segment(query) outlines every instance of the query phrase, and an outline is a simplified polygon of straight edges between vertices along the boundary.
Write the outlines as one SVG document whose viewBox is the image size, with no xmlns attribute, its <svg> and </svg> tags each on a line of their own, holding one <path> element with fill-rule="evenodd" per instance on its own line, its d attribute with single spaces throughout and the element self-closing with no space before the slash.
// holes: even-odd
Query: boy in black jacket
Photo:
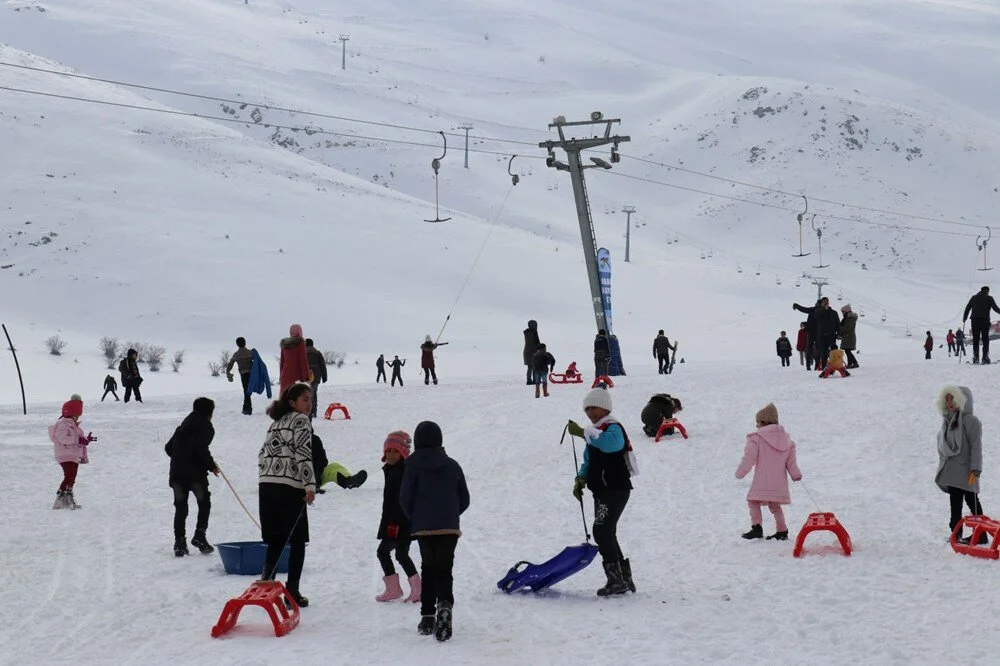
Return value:
<svg viewBox="0 0 1000 666">
<path fill-rule="evenodd" d="M 114 396 L 116 402 L 120 400 L 116 393 L 118 385 L 115 379 L 110 374 L 106 376 L 104 383 L 104 392 L 100 401 L 103 402 L 109 392 Z"/>
<path fill-rule="evenodd" d="M 545 343 L 539 343 L 536 351 L 532 358 L 532 367 L 534 375 L 535 393 L 535 398 L 540 398 L 540 389 L 544 391 L 544 396 L 549 398 L 548 387 L 548 374 L 554 371 L 555 365 L 555 358 L 547 350 Z"/>
<path fill-rule="evenodd" d="M 779 337 L 776 342 L 776 348 L 777 354 L 781 360 L 782 367 L 789 367 L 792 354 L 792 346 L 789 339 L 787 337 L 785 331 L 781 331 Z"/>
<path fill-rule="evenodd" d="M 375 597 L 377 601 L 384 602 L 401 598 L 403 594 L 398 575 L 395 571 L 390 554 L 395 550 L 395 557 L 407 576 L 410 589 L 406 602 L 421 602 L 421 579 L 409 554 L 411 542 L 410 527 L 400 503 L 400 494 L 406 461 L 410 454 L 411 438 L 405 431 L 394 431 L 387 436 L 384 443 L 382 461 L 386 463 L 383 467 L 385 480 L 381 518 L 377 534 L 380 541 L 377 551 L 377 557 L 384 573 L 385 591 Z"/>
<path fill-rule="evenodd" d="M 440 428 L 435 422 L 423 421 L 415 428 L 414 439 L 415 452 L 408 459 L 403 478 L 400 500 L 403 512 L 410 522 L 410 533 L 418 539 L 422 561 L 421 619 L 417 632 L 424 636 L 433 633 L 438 641 L 447 641 L 452 635 L 453 579 L 452 573 L 455 549 L 460 535 L 460 516 L 470 505 L 470 497 L 464 474 L 459 464 L 448 456 L 442 446 L 443 436 Z"/>
<path fill-rule="evenodd" d="M 179 557 L 189 554 L 186 544 L 185 530 L 188 511 L 188 494 L 194 493 L 198 506 L 195 536 L 190 542 L 204 554 L 210 554 L 215 550 L 207 541 L 206 534 L 211 506 L 207 472 L 219 475 L 219 470 L 208 449 L 214 437 L 214 429 L 211 422 L 214 411 L 214 401 L 205 397 L 198 397 L 193 404 L 193 411 L 186 417 L 165 446 L 165 452 L 170 457 L 169 484 L 173 490 L 175 511 L 174 522 L 174 555 Z"/>
</svg>

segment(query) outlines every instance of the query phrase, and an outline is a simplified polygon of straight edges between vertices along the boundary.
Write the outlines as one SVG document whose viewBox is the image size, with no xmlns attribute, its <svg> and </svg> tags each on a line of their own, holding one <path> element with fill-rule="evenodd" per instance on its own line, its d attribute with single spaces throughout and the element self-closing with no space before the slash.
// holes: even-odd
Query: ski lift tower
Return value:
<svg viewBox="0 0 1000 666">
<path fill-rule="evenodd" d="M 597 245 L 583 171 L 592 168 L 612 169 L 612 164 L 620 161 L 618 150 L 619 143 L 630 142 L 630 136 L 611 135 L 612 125 L 621 123 L 620 119 L 605 119 L 600 111 L 590 113 L 590 120 L 568 122 L 564 116 L 557 116 L 548 127 L 557 131 L 559 139 L 539 142 L 538 146 L 548 151 L 546 166 L 570 173 L 592 299 L 595 321 L 598 329 L 604 329 L 612 333 L 605 321 L 604 306 L 598 268 Z M 586 138 L 566 138 L 566 128 L 599 126 L 604 125 L 603 135 L 594 134 Z M 610 163 L 598 157 L 590 157 L 591 164 L 583 164 L 580 152 L 611 144 Z M 554 150 L 560 147 L 566 154 L 566 163 L 557 161 Z"/>
<path fill-rule="evenodd" d="M 811 281 L 811 283 L 817 287 L 818 293 L 817 300 L 821 300 L 823 298 L 822 291 L 823 287 L 829 284 L 828 279 L 823 277 L 807 276 Z"/>
</svg>

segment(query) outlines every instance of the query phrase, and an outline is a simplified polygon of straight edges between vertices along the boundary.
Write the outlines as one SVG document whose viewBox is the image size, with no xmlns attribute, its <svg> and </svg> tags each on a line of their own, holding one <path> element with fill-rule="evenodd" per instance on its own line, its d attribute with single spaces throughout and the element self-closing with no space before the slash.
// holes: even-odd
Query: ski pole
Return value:
<svg viewBox="0 0 1000 666">
<path fill-rule="evenodd" d="M 583 524 L 585 533 L 586 541 L 589 542 L 591 538 L 586 522 L 585 513 L 582 496 L 578 499 L 581 510 L 581 517 Z M 579 466 L 575 446 L 575 438 L 571 433 L 571 443 L 573 450 L 574 463 L 577 476 L 579 475 Z M 568 423 L 566 429 L 568 431 Z M 566 431 L 564 429 L 564 437 Z"/>
<path fill-rule="evenodd" d="M 822 512 L 818 504 L 802 480 L 800 479 L 798 482 L 802 487 L 805 491 L 807 495 L 813 503 L 818 512 Z"/>
<path fill-rule="evenodd" d="M 253 523 L 260 529 L 260 525 L 256 518 L 251 513 L 246 506 L 225 474 L 220 467 L 219 472 L 237 500 Z"/>
<path fill-rule="evenodd" d="M 283 554 L 284 548 L 288 547 L 291 538 L 306 509 L 306 505 L 304 503 L 296 519 L 293 524 L 291 529 L 282 547 L 281 551 Z M 279 554 L 278 560 L 276 560 L 270 572 L 263 580 L 269 581 L 274 580 L 274 577 L 281 555 Z"/>
</svg>

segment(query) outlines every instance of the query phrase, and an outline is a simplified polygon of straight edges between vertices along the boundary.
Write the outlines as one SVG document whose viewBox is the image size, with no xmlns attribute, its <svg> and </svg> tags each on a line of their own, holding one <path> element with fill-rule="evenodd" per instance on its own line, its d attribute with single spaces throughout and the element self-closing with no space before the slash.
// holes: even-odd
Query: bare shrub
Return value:
<svg viewBox="0 0 1000 666">
<path fill-rule="evenodd" d="M 107 369 L 114 369 L 116 361 L 121 351 L 121 345 L 116 337 L 104 336 L 99 343 L 100 349 L 107 363 Z"/>
<path fill-rule="evenodd" d="M 67 343 L 61 339 L 59 335 L 53 335 L 46 339 L 44 343 L 50 354 L 60 356 L 67 345 Z"/>
<path fill-rule="evenodd" d="M 220 355 L 220 362 L 224 370 L 228 366 L 231 359 L 231 352 L 228 350 L 223 350 Z"/>
<path fill-rule="evenodd" d="M 209 371 L 210 369 L 211 376 L 216 377 L 220 376 L 220 374 L 224 366 L 217 361 L 210 361 L 208 364 Z"/>
<path fill-rule="evenodd" d="M 183 364 L 184 358 L 184 350 L 180 350 L 175 353 L 171 362 L 173 372 L 179 372 L 179 367 Z"/>
<path fill-rule="evenodd" d="M 323 354 L 324 360 L 327 365 L 332 365 L 338 368 L 342 368 L 346 360 L 346 352 L 325 351 Z"/>
<path fill-rule="evenodd" d="M 146 357 L 150 372 L 159 372 L 164 357 L 166 353 L 165 347 L 158 345 L 149 345 L 147 349 L 147 353 Z"/>
</svg>

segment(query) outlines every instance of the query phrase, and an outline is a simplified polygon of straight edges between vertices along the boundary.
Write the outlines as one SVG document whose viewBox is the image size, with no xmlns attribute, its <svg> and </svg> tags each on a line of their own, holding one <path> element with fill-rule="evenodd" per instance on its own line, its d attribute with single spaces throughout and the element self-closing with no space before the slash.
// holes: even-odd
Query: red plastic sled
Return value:
<svg viewBox="0 0 1000 666">
<path fill-rule="evenodd" d="M 331 417 L 337 411 L 343 412 L 344 420 L 350 420 L 351 417 L 346 406 L 338 402 L 329 404 L 324 416 L 325 420 L 336 420 Z"/>
<path fill-rule="evenodd" d="M 800 557 L 806 536 L 812 531 L 831 531 L 837 536 L 846 557 L 852 554 L 852 544 L 849 534 L 832 512 L 816 512 L 809 515 L 803 527 L 797 537 L 793 552 L 793 557 Z"/>
<path fill-rule="evenodd" d="M 950 542 L 954 551 L 961 554 L 987 559 L 1000 559 L 1000 540 L 997 535 L 1000 531 L 1000 522 L 993 520 L 986 516 L 965 516 L 953 530 Z M 958 543 L 958 536 L 962 531 L 963 527 L 968 527 L 973 530 L 968 544 Z M 992 537 L 991 543 L 984 546 L 977 545 L 980 538 L 984 534 Z"/>
<path fill-rule="evenodd" d="M 549 382 L 555 384 L 579 384 L 583 383 L 583 378 L 581 374 L 567 375 L 564 373 L 549 373 Z"/>
<path fill-rule="evenodd" d="M 236 625 L 239 615 L 243 608 L 249 605 L 261 607 L 267 612 L 272 622 L 277 637 L 284 636 L 298 625 L 300 618 L 299 607 L 280 581 L 255 581 L 240 597 L 228 600 L 221 614 L 218 622 L 211 630 L 212 638 L 218 637 L 229 631 Z"/>
<path fill-rule="evenodd" d="M 614 384 L 610 377 L 606 375 L 600 375 L 595 378 L 592 384 L 592 388 L 596 388 L 603 383 L 608 388 L 613 388 Z"/>
<path fill-rule="evenodd" d="M 675 419 L 664 419 L 657 431 L 654 441 L 659 442 L 665 430 L 669 428 L 675 428 L 682 435 L 684 439 L 688 438 L 686 430 L 682 424 Z"/>
</svg>

